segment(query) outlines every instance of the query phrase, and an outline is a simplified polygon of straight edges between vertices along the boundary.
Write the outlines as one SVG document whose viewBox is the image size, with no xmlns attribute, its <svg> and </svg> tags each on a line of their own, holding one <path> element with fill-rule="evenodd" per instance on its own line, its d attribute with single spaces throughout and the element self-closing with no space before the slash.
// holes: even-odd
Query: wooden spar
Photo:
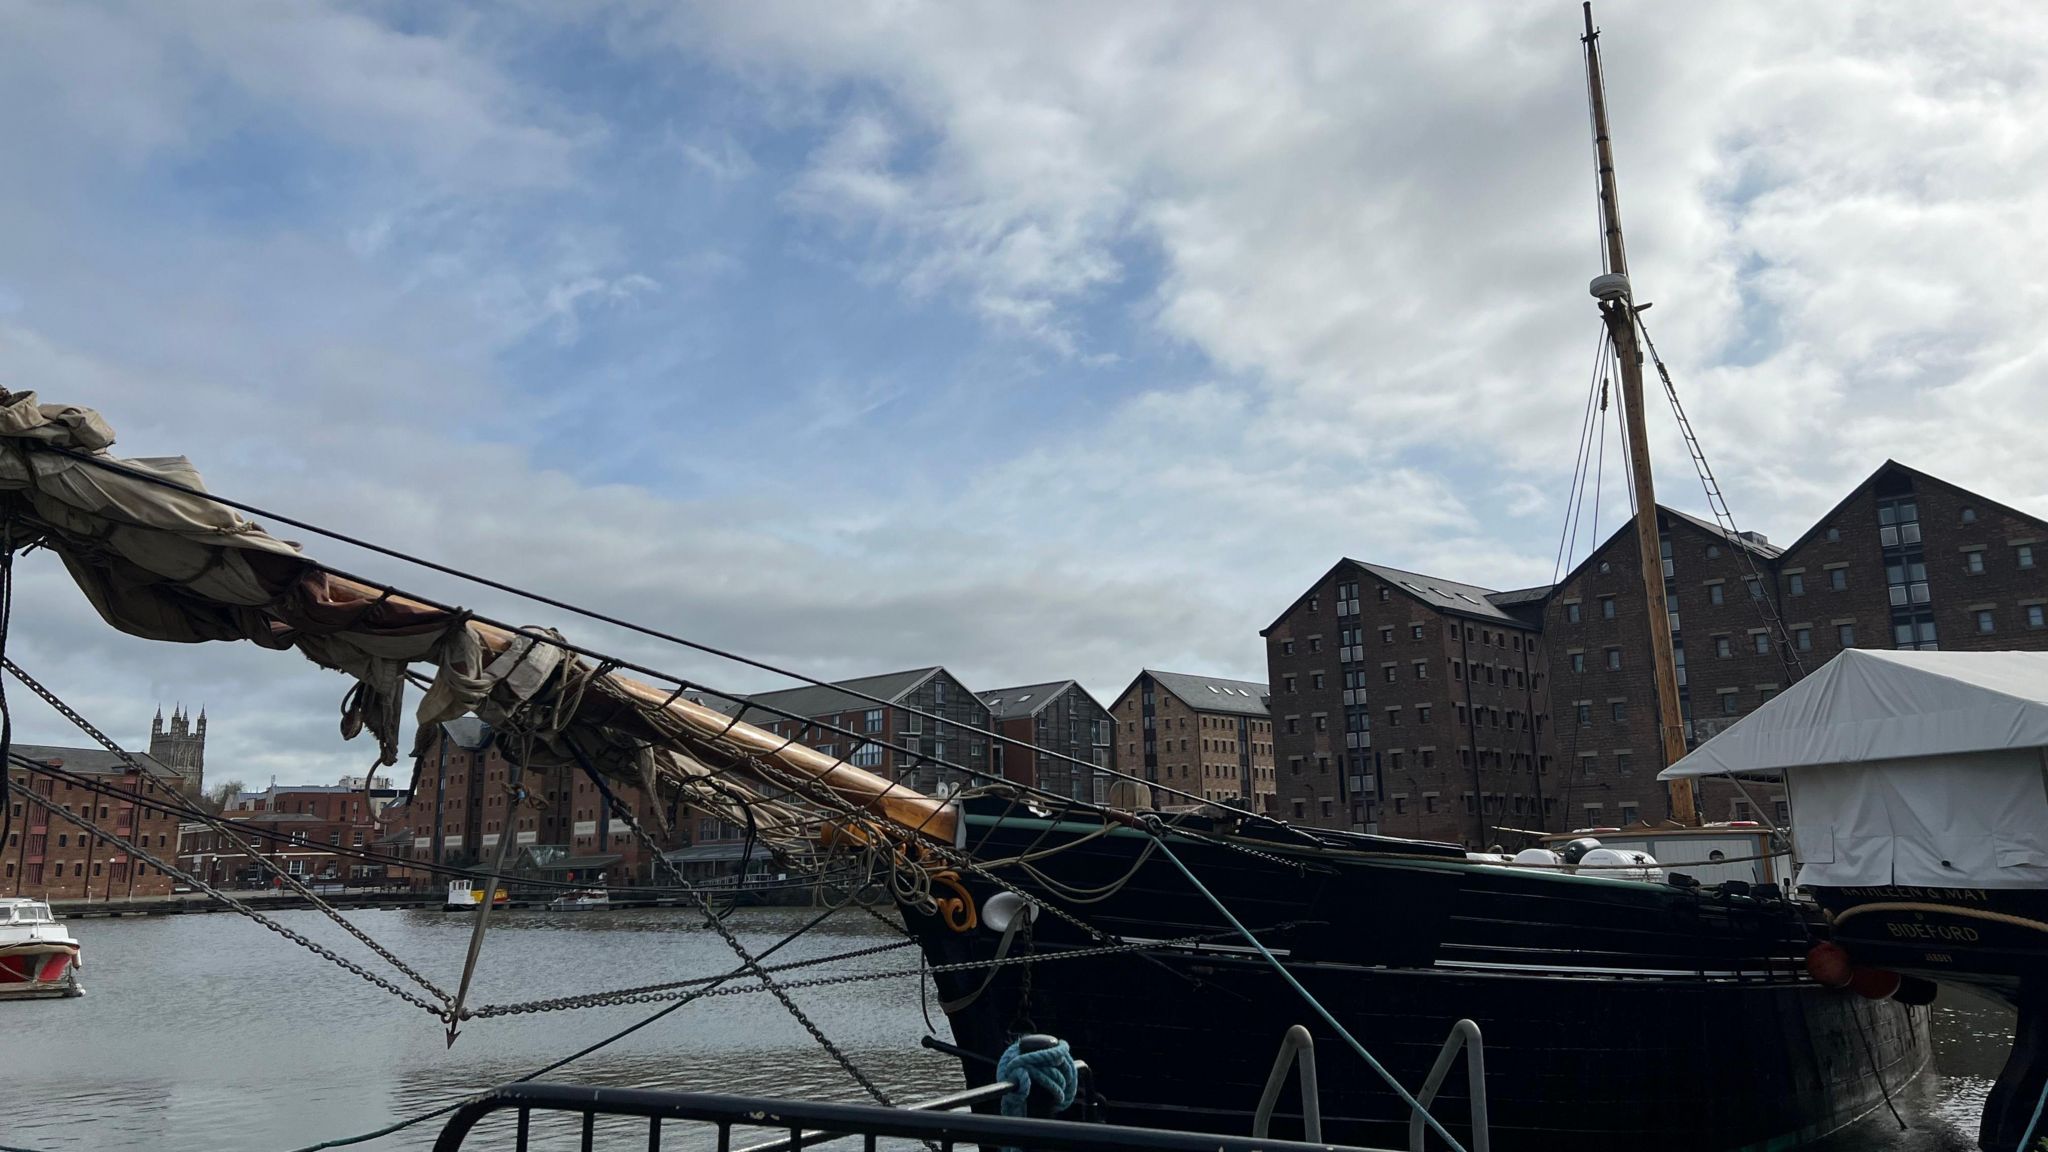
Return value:
<svg viewBox="0 0 2048 1152">
<path fill-rule="evenodd" d="M 1636 308 L 1626 286 L 1627 267 L 1596 31 L 1589 0 L 1584 5 L 1587 80 L 1594 128 L 1603 229 L 1609 273 L 1621 278 L 1619 294 L 1602 296 L 1600 305 L 1619 368 L 1626 443 L 1635 495 L 1635 527 L 1651 643 L 1663 766 L 1674 764 L 1687 753 L 1663 575 L 1658 516 L 1646 430 L 1641 353 L 1637 341 Z M 1693 780 L 1687 778 L 1668 782 L 1671 818 L 1684 825 L 1699 824 Z"/>
<path fill-rule="evenodd" d="M 722 739 L 774 761 L 790 772 L 816 780 L 851 805 L 931 839 L 950 844 L 956 836 L 957 808 L 904 785 L 899 785 L 800 744 L 648 684 L 614 672 L 607 675 L 610 682 L 637 701 L 710 738 Z M 352 594 L 365 600 L 388 599 L 427 613 L 438 609 L 396 592 L 387 597 L 382 589 L 330 572 L 326 574 L 330 589 L 340 597 Z M 494 657 L 520 639 L 520 633 L 472 619 L 468 624 L 484 651 Z"/>
</svg>

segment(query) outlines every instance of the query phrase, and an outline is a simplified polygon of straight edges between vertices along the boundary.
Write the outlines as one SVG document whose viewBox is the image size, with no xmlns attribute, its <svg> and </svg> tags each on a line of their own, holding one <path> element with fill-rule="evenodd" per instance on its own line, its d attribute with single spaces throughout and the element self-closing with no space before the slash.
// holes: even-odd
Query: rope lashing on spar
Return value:
<svg viewBox="0 0 2048 1152">
<path fill-rule="evenodd" d="M 1027 1115 L 1034 1087 L 1050 1096 L 1050 1112 L 1059 1113 L 1072 1106 L 1078 1093 L 1079 1072 L 1067 1043 L 1049 1036 L 1029 1035 L 1012 1042 L 999 1059 L 996 1074 L 997 1078 L 1012 1084 L 1013 1088 L 1000 1099 L 1000 1110 L 1004 1116 L 1021 1117 Z"/>
</svg>

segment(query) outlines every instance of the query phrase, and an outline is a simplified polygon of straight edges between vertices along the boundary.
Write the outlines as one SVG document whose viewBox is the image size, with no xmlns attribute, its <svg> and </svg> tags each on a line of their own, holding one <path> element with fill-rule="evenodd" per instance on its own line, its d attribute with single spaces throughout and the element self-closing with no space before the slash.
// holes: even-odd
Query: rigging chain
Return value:
<svg viewBox="0 0 2048 1152">
<path fill-rule="evenodd" d="M 301 934 L 280 924 L 256 909 L 218 889 L 204 880 L 136 845 L 125 838 L 101 828 L 88 818 L 73 812 L 31 790 L 22 790 L 25 797 L 52 814 L 60 816 L 106 842 L 156 867 L 161 872 L 187 884 L 253 920 L 262 926 L 437 1018 L 446 1019 L 447 1007 L 428 1002 L 405 988 L 365 968 Z"/>
<path fill-rule="evenodd" d="M 228 839 L 234 846 L 256 860 L 315 908 L 421 988 L 445 1004 L 452 1002 L 450 995 L 360 929 L 298 879 L 279 866 L 275 859 L 259 853 L 230 826 L 218 817 L 201 813 L 200 820 Z M 138 760 L 38 681 L 30 676 L 10 658 L 0 656 L 0 665 L 65 718 L 136 772 L 140 780 L 153 782 L 155 778 Z"/>
</svg>

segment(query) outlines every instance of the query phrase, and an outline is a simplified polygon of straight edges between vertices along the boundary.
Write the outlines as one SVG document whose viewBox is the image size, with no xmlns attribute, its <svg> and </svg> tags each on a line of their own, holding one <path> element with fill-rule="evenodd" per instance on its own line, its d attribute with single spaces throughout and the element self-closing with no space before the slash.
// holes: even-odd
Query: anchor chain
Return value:
<svg viewBox="0 0 2048 1152">
<path fill-rule="evenodd" d="M 260 864 L 359 942 L 445 1005 L 452 1000 L 451 996 L 360 929 L 291 874 L 258 851 L 225 821 L 196 811 L 202 823 L 230 840 L 231 844 Z M 137 759 L 8 658 L 0 657 L 0 665 L 66 719 L 145 779 L 153 778 Z"/>
</svg>

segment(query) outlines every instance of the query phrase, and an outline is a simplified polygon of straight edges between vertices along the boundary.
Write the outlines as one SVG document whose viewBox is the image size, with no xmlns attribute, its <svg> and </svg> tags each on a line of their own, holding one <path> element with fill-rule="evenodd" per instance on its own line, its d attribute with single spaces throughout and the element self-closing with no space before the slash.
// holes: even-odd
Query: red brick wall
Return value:
<svg viewBox="0 0 2048 1152">
<path fill-rule="evenodd" d="M 17 794 L 9 797 L 10 827 L 4 846 L 0 846 L 0 894 L 39 897 L 52 900 L 115 899 L 169 894 L 171 878 L 38 805 Z M 33 788 L 64 811 L 76 812 L 169 862 L 178 853 L 176 817 L 141 808 L 132 801 L 109 797 L 16 768 L 9 771 L 16 789 Z M 175 787 L 130 772 L 95 775 L 94 779 L 108 786 L 170 802 L 184 801 Z"/>
</svg>

